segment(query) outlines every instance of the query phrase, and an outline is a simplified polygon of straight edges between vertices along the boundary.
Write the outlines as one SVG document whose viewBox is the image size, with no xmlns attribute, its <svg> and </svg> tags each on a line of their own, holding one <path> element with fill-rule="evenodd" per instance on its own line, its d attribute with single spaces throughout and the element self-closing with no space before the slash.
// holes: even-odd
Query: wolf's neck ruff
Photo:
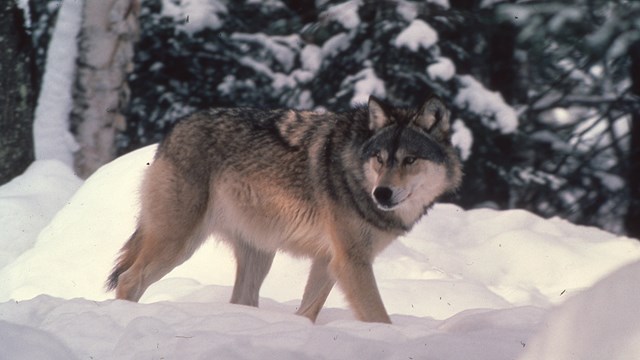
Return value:
<svg viewBox="0 0 640 360">
<path fill-rule="evenodd" d="M 141 212 L 137 229 L 124 247 L 108 283 L 109 288 L 115 288 L 118 298 L 138 301 L 147 287 L 191 256 L 210 234 L 232 246 L 237 262 L 236 279 L 231 302 L 257 307 L 260 287 L 278 250 L 312 258 L 313 264 L 298 313 L 314 321 L 335 282 L 341 287 L 357 317 L 365 321 L 390 322 L 377 289 L 371 266 L 375 255 L 399 235 L 409 231 L 439 196 L 456 188 L 461 180 L 461 165 L 450 142 L 448 110 L 438 98 L 430 98 L 418 109 L 396 108 L 371 96 L 368 106 L 341 113 L 318 113 L 288 110 L 216 109 L 194 114 L 180 121 L 160 145 L 154 162 L 148 169 L 142 185 Z"/>
</svg>

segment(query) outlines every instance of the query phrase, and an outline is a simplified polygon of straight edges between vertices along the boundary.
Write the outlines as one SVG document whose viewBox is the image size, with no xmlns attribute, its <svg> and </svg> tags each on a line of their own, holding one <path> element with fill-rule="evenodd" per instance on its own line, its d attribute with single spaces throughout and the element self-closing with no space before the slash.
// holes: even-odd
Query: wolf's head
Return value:
<svg viewBox="0 0 640 360">
<path fill-rule="evenodd" d="M 390 106 L 371 96 L 368 103 L 369 127 L 373 134 L 361 147 L 361 156 L 364 163 L 364 173 L 371 196 L 378 208 L 387 211 L 396 211 L 399 216 L 409 222 L 417 220 L 439 195 L 454 189 L 459 185 L 461 177 L 461 164 L 450 142 L 450 126 L 449 111 L 438 97 L 430 97 L 419 109 L 403 109 Z"/>
</svg>

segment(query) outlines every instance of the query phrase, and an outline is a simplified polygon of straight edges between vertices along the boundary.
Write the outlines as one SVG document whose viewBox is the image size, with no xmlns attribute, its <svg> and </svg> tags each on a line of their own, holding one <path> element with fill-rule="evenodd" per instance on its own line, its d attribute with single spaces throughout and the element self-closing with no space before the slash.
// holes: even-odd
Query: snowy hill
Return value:
<svg viewBox="0 0 640 360">
<path fill-rule="evenodd" d="M 300 300 L 309 265 L 307 261 L 279 254 L 261 292 L 261 309 L 228 304 L 235 268 L 230 250 L 211 239 L 192 258 L 149 289 L 139 304 L 113 300 L 103 286 L 118 251 L 133 230 L 138 209 L 137 190 L 141 174 L 153 157 L 154 146 L 137 151 L 106 165 L 82 185 L 66 166 L 53 160 L 35 162 L 23 176 L 0 188 L 0 359 L 95 359 L 186 358 L 217 359 L 312 358 L 335 359 L 379 358 L 398 359 L 546 359 L 625 358 L 640 353 L 640 291 L 636 281 L 640 276 L 640 242 L 594 229 L 576 226 L 560 219 L 546 220 L 524 211 L 464 210 L 452 205 L 438 204 L 414 230 L 384 251 L 374 265 L 381 294 L 394 325 L 371 324 L 355 321 L 336 287 L 315 324 L 293 314 Z"/>
</svg>

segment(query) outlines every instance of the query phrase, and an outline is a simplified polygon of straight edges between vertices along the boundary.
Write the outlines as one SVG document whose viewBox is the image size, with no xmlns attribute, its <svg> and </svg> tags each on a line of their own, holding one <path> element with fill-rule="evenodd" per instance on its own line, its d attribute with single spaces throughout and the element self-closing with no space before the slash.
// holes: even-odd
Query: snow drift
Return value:
<svg viewBox="0 0 640 360">
<path fill-rule="evenodd" d="M 394 325 L 356 322 L 336 287 L 315 324 L 293 314 L 300 301 L 309 266 L 308 261 L 279 254 L 263 287 L 260 309 L 228 304 L 235 268 L 231 251 L 211 238 L 191 259 L 148 289 L 140 304 L 110 300 L 114 295 L 105 292 L 104 283 L 120 248 L 134 230 L 138 210 L 137 189 L 144 170 L 153 159 L 154 145 L 129 154 L 103 167 L 68 200 L 63 194 L 73 194 L 79 183 L 64 165 L 47 166 L 47 175 L 34 171 L 27 172 L 20 181 L 0 188 L 1 208 L 17 209 L 11 221 L 3 221 L 0 245 L 4 265 L 0 270 L 0 348 L 7 349 L 0 358 L 33 358 L 38 352 L 51 359 L 88 358 L 228 358 L 259 359 L 268 357 L 289 358 L 347 358 L 482 359 L 545 358 L 568 351 L 581 354 L 602 353 L 609 343 L 617 349 L 620 356 L 636 354 L 640 324 L 635 308 L 640 296 L 634 282 L 640 275 L 640 264 L 631 265 L 610 276 L 613 271 L 640 258 L 640 244 L 635 240 L 616 236 L 594 228 L 579 227 L 560 219 L 546 220 L 524 211 L 499 211 L 484 209 L 465 211 L 453 205 L 439 204 L 408 234 L 397 241 L 381 254 L 374 266 L 381 294 Z M 16 247 L 15 238 L 21 228 L 36 229 L 44 225 L 31 222 L 33 208 L 42 203 L 51 221 L 35 238 L 35 230 L 20 240 L 22 247 Z M 52 185 L 36 195 L 24 190 L 43 181 Z M 611 331 L 595 332 L 593 323 Z M 64 200 L 54 200 L 52 194 L 59 194 Z M 618 323 L 623 331 L 613 331 Z M 47 165 L 37 162 L 34 168 Z"/>
</svg>

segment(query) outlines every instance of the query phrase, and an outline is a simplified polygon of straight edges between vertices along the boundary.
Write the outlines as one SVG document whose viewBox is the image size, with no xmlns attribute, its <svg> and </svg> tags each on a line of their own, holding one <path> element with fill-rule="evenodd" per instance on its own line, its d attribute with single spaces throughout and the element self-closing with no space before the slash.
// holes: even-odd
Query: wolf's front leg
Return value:
<svg viewBox="0 0 640 360">
<path fill-rule="evenodd" d="M 335 258 L 331 265 L 338 284 L 345 294 L 357 318 L 363 321 L 372 322 L 391 323 L 390 319 L 387 313 L 378 290 L 372 267 L 371 262 L 356 258 L 347 256 L 340 256 Z"/>
<path fill-rule="evenodd" d="M 329 260 L 323 257 L 313 259 L 313 261 L 301 304 L 296 314 L 304 316 L 315 322 L 319 312 L 323 306 L 335 282 L 335 281 L 329 272 Z"/>
<path fill-rule="evenodd" d="M 232 244 L 237 263 L 237 267 L 235 283 L 230 301 L 232 303 L 257 307 L 259 304 L 259 290 L 269 271 L 276 253 L 262 251 L 241 240 L 237 240 Z"/>
</svg>

